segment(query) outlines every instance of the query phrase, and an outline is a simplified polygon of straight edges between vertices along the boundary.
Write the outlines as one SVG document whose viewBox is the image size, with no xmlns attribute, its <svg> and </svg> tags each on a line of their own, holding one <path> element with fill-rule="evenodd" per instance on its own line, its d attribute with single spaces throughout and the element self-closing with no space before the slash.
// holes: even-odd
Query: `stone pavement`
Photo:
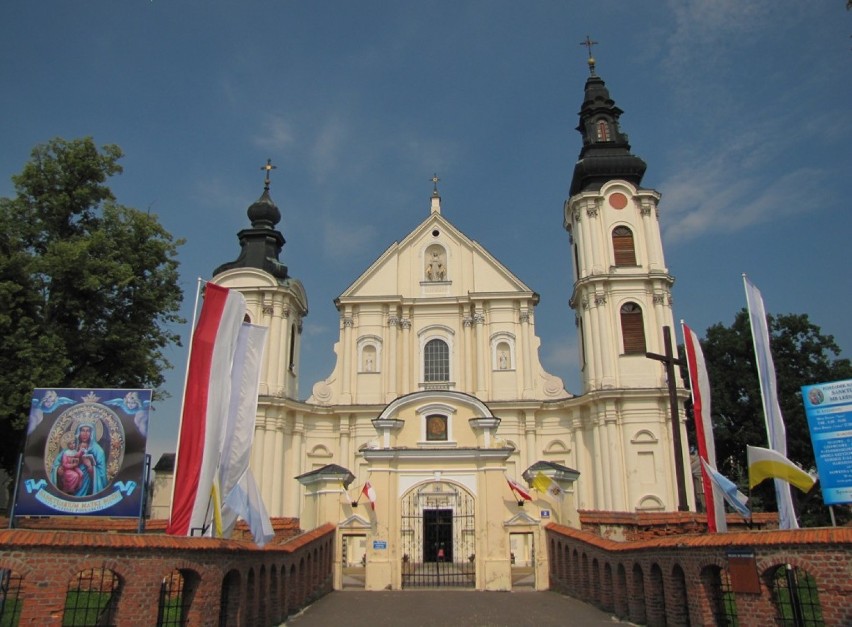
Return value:
<svg viewBox="0 0 852 627">
<path fill-rule="evenodd" d="M 334 591 L 288 619 L 284 624 L 289 627 L 329 627 L 333 626 L 356 627 L 435 627 L 446 625 L 461 627 L 562 627 L 571 625 L 596 627 L 631 624 L 617 620 L 609 614 L 578 600 L 553 592 L 491 592 L 448 590 L 369 591 Z"/>
</svg>

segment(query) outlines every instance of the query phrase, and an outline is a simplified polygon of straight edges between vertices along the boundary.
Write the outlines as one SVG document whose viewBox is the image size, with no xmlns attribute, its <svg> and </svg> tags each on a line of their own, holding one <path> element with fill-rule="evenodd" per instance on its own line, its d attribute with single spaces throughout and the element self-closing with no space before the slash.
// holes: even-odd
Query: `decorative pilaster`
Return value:
<svg viewBox="0 0 852 627">
<path fill-rule="evenodd" d="M 388 314 L 386 335 L 388 350 L 384 352 L 383 365 L 383 372 L 387 373 L 386 401 L 390 402 L 397 395 L 397 373 L 399 365 L 399 350 L 397 341 L 398 337 L 400 320 L 395 313 Z"/>
</svg>

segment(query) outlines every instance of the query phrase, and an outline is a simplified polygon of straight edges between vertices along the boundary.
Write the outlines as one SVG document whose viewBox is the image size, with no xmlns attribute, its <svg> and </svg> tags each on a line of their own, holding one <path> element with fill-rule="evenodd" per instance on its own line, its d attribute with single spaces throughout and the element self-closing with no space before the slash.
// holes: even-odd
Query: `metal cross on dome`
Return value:
<svg viewBox="0 0 852 627">
<path fill-rule="evenodd" d="M 594 45 L 598 45 L 599 42 L 591 40 L 589 36 L 587 35 L 585 40 L 579 44 L 588 48 L 588 63 L 591 75 L 594 76 L 595 74 L 595 60 L 592 54 L 592 48 Z"/>
<path fill-rule="evenodd" d="M 588 53 L 589 58 L 592 58 L 592 45 L 598 45 L 599 42 L 591 40 L 589 36 L 587 35 L 586 39 L 579 44 L 587 47 Z"/>
<path fill-rule="evenodd" d="M 270 186 L 270 173 L 272 169 L 277 169 L 277 166 L 271 164 L 271 159 L 267 159 L 267 164 L 263 166 L 262 165 L 260 169 L 265 171 L 265 182 L 264 180 L 265 190 L 268 191 Z"/>
</svg>

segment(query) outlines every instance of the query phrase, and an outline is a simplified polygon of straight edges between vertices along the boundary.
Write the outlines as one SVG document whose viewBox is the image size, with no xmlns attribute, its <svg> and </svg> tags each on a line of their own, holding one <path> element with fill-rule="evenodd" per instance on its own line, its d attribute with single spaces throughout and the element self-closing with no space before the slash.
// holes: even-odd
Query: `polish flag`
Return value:
<svg viewBox="0 0 852 627">
<path fill-rule="evenodd" d="M 200 535 L 211 519 L 214 511 L 213 499 L 213 486 L 218 471 L 231 395 L 231 374 L 238 336 L 246 309 L 245 298 L 238 292 L 208 282 L 199 319 L 192 338 L 176 457 L 171 512 L 166 532 L 172 535 L 187 536 L 195 533 Z"/>
<path fill-rule="evenodd" d="M 375 510 L 376 497 L 376 493 L 369 481 L 364 484 L 362 491 L 362 494 L 367 497 L 370 502 L 372 509 Z"/>
<path fill-rule="evenodd" d="M 532 497 L 528 490 L 518 483 L 507 477 L 506 478 L 508 483 L 511 490 L 524 500 L 532 501 Z"/>
<path fill-rule="evenodd" d="M 716 469 L 716 459 L 710 401 L 710 385 L 705 362 L 698 336 L 681 320 L 692 397 L 694 421 L 699 458 L 712 468 Z M 727 531 L 724 503 L 724 495 L 719 486 L 714 483 L 706 467 L 702 463 L 702 481 L 704 490 L 708 529 L 710 533 Z"/>
</svg>

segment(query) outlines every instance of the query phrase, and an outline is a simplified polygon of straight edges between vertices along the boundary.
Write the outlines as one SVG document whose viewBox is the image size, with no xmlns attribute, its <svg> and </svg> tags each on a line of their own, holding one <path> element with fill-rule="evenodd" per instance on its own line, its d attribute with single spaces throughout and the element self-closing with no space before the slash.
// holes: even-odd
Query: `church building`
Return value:
<svg viewBox="0 0 852 627">
<path fill-rule="evenodd" d="M 421 224 L 389 247 L 334 300 L 340 316 L 335 367 L 325 380 L 313 383 L 308 400 L 299 400 L 301 335 L 308 308 L 307 290 L 279 259 L 285 239 L 277 227 L 281 216 L 267 185 L 260 199 L 247 209 L 251 226 L 239 232 L 240 257 L 215 269 L 213 282 L 245 294 L 250 322 L 269 327 L 251 463 L 270 516 L 300 517 L 303 530 L 331 521 L 338 527 L 335 587 L 355 581 L 372 590 L 444 585 L 506 591 L 519 583 L 522 569 L 530 586 L 548 587 L 543 525 L 552 522 L 578 527 L 580 509 L 625 512 L 678 510 L 677 462 L 689 469 L 687 452 L 675 453 L 667 377 L 663 365 L 648 358 L 645 352 L 664 353 L 663 327 L 674 328 L 671 289 L 674 281 L 665 264 L 659 220 L 659 193 L 641 186 L 646 164 L 631 149 L 619 120 L 621 113 L 591 60 L 577 127 L 583 141 L 562 215 L 573 258 L 573 291 L 564 321 L 578 332 L 583 390 L 576 396 L 541 365 L 534 316 L 540 295 L 475 241 L 455 227 L 443 210 L 436 176 L 429 201 L 408 211 L 424 213 Z M 509 486 L 508 478 L 527 490 L 531 500 Z M 686 436 L 681 415 L 676 427 L 684 443 Z M 695 507 L 691 486 L 685 486 L 690 509 Z M 687 394 L 678 380 L 679 400 Z"/>
</svg>

